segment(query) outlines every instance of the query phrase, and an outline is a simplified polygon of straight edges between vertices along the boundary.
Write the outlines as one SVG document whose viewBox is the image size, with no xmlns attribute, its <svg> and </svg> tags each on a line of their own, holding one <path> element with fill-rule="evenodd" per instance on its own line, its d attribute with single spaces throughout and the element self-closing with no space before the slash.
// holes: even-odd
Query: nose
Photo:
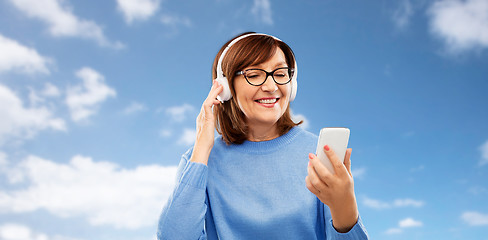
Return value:
<svg viewBox="0 0 488 240">
<path fill-rule="evenodd" d="M 264 91 L 271 92 L 275 92 L 278 88 L 277 84 L 275 82 L 272 78 L 272 76 L 267 76 L 264 83 L 261 85 L 261 89 Z"/>
</svg>

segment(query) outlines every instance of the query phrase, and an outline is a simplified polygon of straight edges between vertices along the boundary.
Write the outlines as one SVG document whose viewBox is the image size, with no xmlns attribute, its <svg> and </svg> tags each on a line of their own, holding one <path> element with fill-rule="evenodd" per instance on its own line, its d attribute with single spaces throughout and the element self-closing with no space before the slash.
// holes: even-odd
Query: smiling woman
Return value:
<svg viewBox="0 0 488 240">
<path fill-rule="evenodd" d="M 289 109 L 290 103 L 295 97 L 297 89 L 297 67 L 294 55 L 288 45 L 273 36 L 253 33 L 244 33 L 226 43 L 216 56 L 213 66 L 213 84 L 197 118 L 197 134 L 194 146 L 183 155 L 178 168 L 176 187 L 161 213 L 158 230 L 158 239 L 342 239 L 364 240 L 369 239 L 357 209 L 350 163 L 351 149 L 348 150 L 343 163 L 327 145 L 324 151 L 335 166 L 335 174 L 330 172 L 311 152 L 315 151 L 318 137 L 298 127 L 291 119 Z M 215 128 L 222 136 L 214 139 Z"/>
<path fill-rule="evenodd" d="M 240 144 L 246 140 L 255 141 L 260 141 L 272 139 L 287 132 L 293 127 L 302 123 L 295 124 L 291 119 L 289 108 L 292 83 L 288 84 L 292 79 L 295 60 L 292 50 L 283 42 L 268 36 L 256 35 L 244 38 L 229 48 L 225 55 L 221 58 L 224 48 L 215 57 L 213 74 L 214 80 L 218 75 L 218 61 L 222 58 L 222 69 L 226 69 L 223 73 L 228 79 L 231 94 L 236 97 L 217 105 L 214 110 L 217 121 L 217 130 L 222 136 L 224 141 L 228 144 Z M 257 135 L 258 129 L 266 129 L 261 136 Z M 272 75 L 266 71 L 273 72 Z M 225 46 L 229 45 L 230 41 Z"/>
</svg>

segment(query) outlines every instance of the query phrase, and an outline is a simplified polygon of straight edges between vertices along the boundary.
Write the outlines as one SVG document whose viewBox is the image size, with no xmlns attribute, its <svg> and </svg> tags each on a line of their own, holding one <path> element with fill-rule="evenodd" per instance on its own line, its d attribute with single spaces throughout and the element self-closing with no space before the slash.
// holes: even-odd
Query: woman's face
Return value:
<svg viewBox="0 0 488 240">
<path fill-rule="evenodd" d="M 259 86 L 253 86 L 248 83 L 243 75 L 235 76 L 234 86 L 238 103 L 241 110 L 245 115 L 247 124 L 251 126 L 255 124 L 260 125 L 265 124 L 274 125 L 284 113 L 288 105 L 291 88 L 290 82 L 284 85 L 279 85 L 274 82 L 271 76 L 266 79 L 265 83 Z M 287 65 L 285 56 L 282 50 L 278 48 L 275 54 L 267 61 L 261 64 L 253 66 L 250 66 L 242 70 L 257 68 L 270 72 L 281 67 L 292 67 Z M 262 101 L 266 99 L 266 103 Z"/>
</svg>

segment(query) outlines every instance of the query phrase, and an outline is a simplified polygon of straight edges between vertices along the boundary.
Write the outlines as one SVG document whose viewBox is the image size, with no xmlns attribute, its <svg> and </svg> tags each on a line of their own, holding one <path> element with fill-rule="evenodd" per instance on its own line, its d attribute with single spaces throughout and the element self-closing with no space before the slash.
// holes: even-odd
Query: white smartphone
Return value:
<svg viewBox="0 0 488 240">
<path fill-rule="evenodd" d="M 344 161 L 345 155 L 347 148 L 350 132 L 349 128 L 339 127 L 331 127 L 329 128 L 322 128 L 320 132 L 316 152 L 317 156 L 324 165 L 328 168 L 330 172 L 334 174 L 335 172 L 332 164 L 326 155 L 324 151 L 324 146 L 327 144 L 335 153 L 342 162 Z"/>
</svg>

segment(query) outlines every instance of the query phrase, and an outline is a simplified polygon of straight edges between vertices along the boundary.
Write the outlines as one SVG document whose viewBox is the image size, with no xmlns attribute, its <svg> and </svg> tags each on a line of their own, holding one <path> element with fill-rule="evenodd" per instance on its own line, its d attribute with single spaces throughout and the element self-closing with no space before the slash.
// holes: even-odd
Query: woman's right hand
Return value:
<svg viewBox="0 0 488 240">
<path fill-rule="evenodd" d="M 212 106 L 220 104 L 220 100 L 217 100 L 217 96 L 222 92 L 223 88 L 221 84 L 214 80 L 209 94 L 202 105 L 201 110 L 196 120 L 196 140 L 194 146 L 192 155 L 190 161 L 202 163 L 207 164 L 209 155 L 214 144 L 215 118 L 212 110 Z"/>
</svg>

